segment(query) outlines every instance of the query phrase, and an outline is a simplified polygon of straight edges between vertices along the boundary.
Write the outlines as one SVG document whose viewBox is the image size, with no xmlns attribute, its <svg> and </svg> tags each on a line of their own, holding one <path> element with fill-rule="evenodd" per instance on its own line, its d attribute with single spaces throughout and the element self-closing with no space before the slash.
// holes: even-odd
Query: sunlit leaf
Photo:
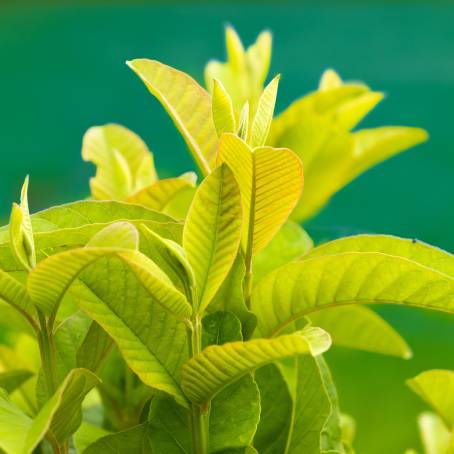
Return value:
<svg viewBox="0 0 454 454">
<path fill-rule="evenodd" d="M 423 445 L 425 450 L 425 454 L 452 454 L 454 448 L 452 444 L 452 435 L 439 416 L 430 412 L 425 412 L 418 416 L 418 425 Z"/>
<path fill-rule="evenodd" d="M 96 176 L 90 180 L 91 193 L 96 199 L 123 200 L 157 181 L 157 177 L 154 165 L 153 156 L 146 145 L 139 136 L 123 126 L 114 123 L 90 128 L 84 135 L 82 149 L 82 158 L 86 161 L 92 161 L 96 166 Z"/>
<path fill-rule="evenodd" d="M 356 304 L 398 304 L 450 312 L 454 312 L 454 302 L 452 298 L 454 290 L 454 279 L 444 274 L 407 259 L 376 252 L 353 252 L 317 257 L 285 265 L 265 277 L 254 289 L 250 305 L 258 318 L 257 336 L 268 337 L 279 332 L 292 321 L 319 310 L 341 305 Z"/>
<path fill-rule="evenodd" d="M 268 136 L 273 117 L 280 76 L 276 76 L 268 85 L 263 92 L 259 99 L 257 109 L 251 126 L 250 139 L 250 144 L 252 148 L 264 146 Z"/>
<path fill-rule="evenodd" d="M 137 59 L 126 63 L 139 76 L 153 95 L 158 99 L 172 119 L 186 142 L 199 168 L 206 176 L 214 166 L 218 138 L 213 122 L 211 104 L 211 96 L 193 79 L 186 74 L 182 72 L 156 61 L 144 59 Z"/>
<path fill-rule="evenodd" d="M 333 70 L 329 69 L 324 71 L 320 80 L 319 85 L 319 90 L 322 91 L 331 90 L 329 89 L 337 88 L 341 86 L 343 82 L 339 75 Z"/>
<path fill-rule="evenodd" d="M 219 147 L 219 160 L 226 163 L 232 170 L 238 182 L 242 197 L 244 211 L 243 246 L 245 250 L 250 249 L 254 255 L 265 247 L 270 241 L 287 219 L 300 197 L 303 185 L 303 175 L 301 161 L 289 149 L 275 149 L 268 147 L 263 147 L 252 149 L 243 141 L 235 135 L 226 133 L 221 136 Z"/>
<path fill-rule="evenodd" d="M 319 355 L 329 348 L 331 341 L 326 332 L 317 328 L 311 328 L 307 330 L 270 339 L 257 339 L 252 341 L 227 343 L 221 346 L 209 346 L 199 354 L 190 359 L 182 368 L 182 388 L 190 400 L 199 404 L 207 403 L 224 387 L 247 373 L 276 360 L 301 354 Z"/>
<path fill-rule="evenodd" d="M 202 182 L 195 195 L 185 223 L 183 234 L 183 247 L 194 273 L 197 287 L 198 309 L 201 312 L 207 307 L 227 275 L 236 257 L 241 237 L 241 200 L 240 191 L 231 170 L 225 165 L 221 165 Z"/>
<path fill-rule="evenodd" d="M 236 132 L 236 127 L 235 114 L 233 109 L 232 100 L 220 81 L 216 79 L 213 79 L 212 100 L 212 105 L 213 119 L 218 136 L 225 132 Z"/>
<path fill-rule="evenodd" d="M 32 371 L 24 369 L 16 369 L 0 373 L 0 388 L 4 389 L 7 393 L 11 393 L 32 377 L 34 375 Z"/>
</svg>

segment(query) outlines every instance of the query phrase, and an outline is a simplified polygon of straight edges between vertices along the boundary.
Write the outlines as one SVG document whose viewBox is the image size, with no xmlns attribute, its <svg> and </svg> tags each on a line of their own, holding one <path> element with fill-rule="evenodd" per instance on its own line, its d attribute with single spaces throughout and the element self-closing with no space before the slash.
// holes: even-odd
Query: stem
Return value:
<svg viewBox="0 0 454 454">
<path fill-rule="evenodd" d="M 250 300 L 252 291 L 253 277 L 253 270 L 252 251 L 252 247 L 248 248 L 245 261 L 246 268 L 246 272 L 244 282 L 244 288 L 243 288 L 245 303 L 247 308 L 250 309 Z"/>
<path fill-rule="evenodd" d="M 208 454 L 209 439 L 208 418 L 208 409 L 202 407 L 192 402 L 191 407 L 191 418 L 192 434 L 193 450 L 194 454 Z M 202 326 L 200 317 L 195 310 L 192 322 L 192 329 L 190 339 L 190 356 L 192 357 L 200 353 L 202 347 L 201 330 Z"/>
<path fill-rule="evenodd" d="M 45 380 L 47 392 L 47 397 L 50 398 L 55 393 L 57 385 L 55 349 L 53 338 L 52 326 L 48 327 L 44 314 L 40 311 L 38 311 L 38 315 L 40 327 L 40 330 L 38 335 L 38 339 L 40 350 L 43 372 Z"/>
</svg>

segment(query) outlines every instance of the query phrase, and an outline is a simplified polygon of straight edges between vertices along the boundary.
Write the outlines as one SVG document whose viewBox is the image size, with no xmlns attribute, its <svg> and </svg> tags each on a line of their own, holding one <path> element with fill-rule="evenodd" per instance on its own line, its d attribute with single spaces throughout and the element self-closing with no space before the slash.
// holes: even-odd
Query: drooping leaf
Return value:
<svg viewBox="0 0 454 454">
<path fill-rule="evenodd" d="M 314 312 L 335 306 L 353 304 L 398 304 L 450 312 L 454 311 L 454 304 L 452 297 L 454 290 L 454 279 L 444 274 L 407 259 L 376 252 L 354 252 L 323 256 L 285 265 L 267 276 L 254 288 L 251 300 L 251 308 L 258 318 L 257 336 L 268 337 L 280 331 L 291 322 Z"/>
<path fill-rule="evenodd" d="M 442 418 L 448 428 L 454 427 L 454 372 L 447 370 L 431 370 L 423 372 L 417 376 L 407 381 L 407 383 L 413 391 L 417 394 L 435 410 Z"/>
<path fill-rule="evenodd" d="M 224 162 L 232 169 L 241 191 L 244 211 L 243 220 L 243 247 L 246 251 L 250 247 L 254 255 L 267 245 L 287 219 L 300 197 L 303 185 L 302 165 L 297 156 L 287 149 L 275 149 L 268 147 L 263 147 L 252 149 L 243 141 L 234 134 L 222 134 L 219 145 L 219 161 Z"/>
<path fill-rule="evenodd" d="M 307 254 L 313 245 L 312 240 L 304 229 L 297 224 L 291 221 L 287 221 L 277 233 L 268 245 L 255 256 L 253 262 L 253 268 L 254 282 L 257 283 L 266 275 L 275 269 L 283 265 L 296 260 Z"/>
<path fill-rule="evenodd" d="M 190 77 L 182 72 L 156 61 L 144 59 L 137 59 L 126 63 L 130 68 L 141 78 L 150 92 L 158 99 L 172 119 L 186 142 L 196 163 L 203 174 L 207 175 L 213 169 L 217 142 L 218 140 L 212 117 L 211 104 L 211 96 Z"/>
<path fill-rule="evenodd" d="M 126 430 L 108 435 L 99 439 L 88 447 L 84 452 L 84 454 L 117 454 L 123 452 L 127 452 L 130 454 L 149 454 L 151 449 L 149 437 L 149 428 L 147 422 Z"/>
<path fill-rule="evenodd" d="M 377 314 L 369 308 L 362 306 L 345 306 L 341 307 L 334 307 L 329 310 L 318 311 L 308 315 L 313 324 L 322 328 L 328 332 L 332 337 L 333 345 L 343 347 L 356 349 L 388 355 L 401 357 L 407 359 L 411 358 L 412 354 L 410 347 L 395 329 Z"/>
<path fill-rule="evenodd" d="M 241 237 L 241 198 L 239 189 L 231 170 L 226 165 L 221 165 L 203 181 L 196 193 L 186 220 L 183 233 L 183 246 L 190 264 L 194 272 L 196 282 L 198 311 L 202 312 L 208 305 L 226 277 L 236 257 Z"/>
<path fill-rule="evenodd" d="M 183 219 L 186 215 L 188 209 L 193 197 L 195 190 L 196 175 L 191 172 L 187 173 L 175 178 L 162 179 L 147 187 L 128 198 L 129 202 L 138 204 L 157 211 L 164 213 L 177 219 Z"/>
<path fill-rule="evenodd" d="M 264 146 L 267 140 L 273 117 L 280 76 L 276 76 L 268 85 L 264 90 L 259 99 L 257 109 L 251 126 L 250 139 L 250 146 L 253 148 Z"/>
<path fill-rule="evenodd" d="M 21 198 L 20 205 L 13 203 L 10 221 L 10 234 L 9 236 L 11 249 L 16 260 L 22 265 L 25 270 L 29 270 L 35 266 L 36 262 L 35 244 L 34 243 L 32 226 L 28 204 L 28 176 L 23 185 L 21 192 Z"/>
<path fill-rule="evenodd" d="M 220 81 L 216 79 L 213 79 L 212 100 L 212 106 L 213 118 L 218 136 L 225 132 L 229 132 L 233 133 L 236 132 L 236 127 L 235 114 L 233 108 L 232 100 Z"/>
<path fill-rule="evenodd" d="M 252 341 L 227 343 L 221 346 L 209 346 L 199 354 L 190 359 L 182 368 L 182 388 L 189 399 L 198 404 L 203 404 L 210 401 L 219 391 L 245 374 L 253 370 L 276 360 L 300 354 L 306 354 L 317 355 L 327 350 L 330 345 L 330 339 L 326 332 L 317 328 L 311 328 L 307 330 L 270 339 L 257 339 Z"/>
<path fill-rule="evenodd" d="M 139 136 L 123 126 L 114 123 L 90 128 L 84 135 L 82 149 L 82 158 L 86 161 L 91 161 L 97 166 L 96 175 L 90 181 L 91 193 L 96 199 L 105 200 L 125 200 L 131 195 L 156 182 L 157 177 L 154 165 L 153 156 L 146 145 Z"/>
<path fill-rule="evenodd" d="M 50 430 L 53 436 L 60 444 L 76 430 L 80 423 L 80 414 L 78 410 L 83 399 L 87 393 L 91 389 L 98 383 L 98 379 L 88 371 L 81 369 L 76 369 L 71 372 L 57 391 L 43 407 L 33 420 L 11 402 L 4 391 L 0 391 L 0 447 L 8 454 L 29 454 Z"/>
</svg>

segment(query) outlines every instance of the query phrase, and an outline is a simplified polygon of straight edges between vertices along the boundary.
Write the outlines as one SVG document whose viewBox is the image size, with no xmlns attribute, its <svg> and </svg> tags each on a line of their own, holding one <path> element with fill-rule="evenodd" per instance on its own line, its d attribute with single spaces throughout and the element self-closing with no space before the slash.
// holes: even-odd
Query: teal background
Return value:
<svg viewBox="0 0 454 454">
<path fill-rule="evenodd" d="M 316 87 L 321 71 L 332 66 L 346 79 L 359 79 L 388 94 L 387 98 L 364 122 L 365 126 L 399 124 L 426 127 L 431 135 L 430 141 L 371 170 L 339 193 L 322 213 L 306 227 L 319 240 L 360 232 L 378 232 L 418 238 L 454 252 L 454 7 L 448 3 L 438 6 L 429 3 L 365 5 L 358 3 L 323 6 L 311 5 L 228 5 L 54 6 L 0 7 L 0 218 L 6 220 L 12 200 L 17 200 L 24 175 L 31 174 L 31 205 L 34 210 L 87 195 L 92 166 L 80 160 L 81 137 L 89 126 L 111 122 L 122 123 L 141 135 L 153 151 L 161 176 L 172 175 L 188 170 L 192 163 L 180 137 L 162 109 L 123 62 L 140 56 L 154 58 L 188 72 L 200 80 L 204 64 L 212 57 L 224 58 L 223 25 L 228 21 L 237 28 L 246 43 L 250 43 L 262 28 L 271 28 L 275 37 L 272 73 L 282 72 L 278 111 L 295 98 Z M 412 346 L 416 358 L 406 361 L 338 349 L 328 355 L 339 387 L 343 409 L 358 418 L 357 450 L 359 454 L 399 454 L 409 447 L 418 446 L 416 414 L 425 407 L 404 385 L 404 380 L 427 368 L 454 368 L 454 317 L 399 308 L 379 308 L 380 312 L 399 329 Z"/>
</svg>

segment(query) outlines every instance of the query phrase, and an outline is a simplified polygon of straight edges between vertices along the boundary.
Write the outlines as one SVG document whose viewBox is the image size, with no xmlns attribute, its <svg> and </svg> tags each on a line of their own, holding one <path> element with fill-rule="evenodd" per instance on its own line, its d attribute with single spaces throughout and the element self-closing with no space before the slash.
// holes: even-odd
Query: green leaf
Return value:
<svg viewBox="0 0 454 454">
<path fill-rule="evenodd" d="M 412 379 L 408 380 L 407 383 L 413 391 L 417 394 L 435 410 L 442 418 L 449 429 L 454 426 L 454 372 L 447 370 L 430 370 L 422 373 Z"/>
<path fill-rule="evenodd" d="M 102 428 L 92 424 L 83 421 L 81 425 L 76 432 L 73 437 L 73 442 L 77 453 L 84 453 L 89 446 L 94 443 L 99 439 L 105 436 L 109 435 L 109 432 Z"/>
<path fill-rule="evenodd" d="M 212 102 L 212 106 L 213 118 L 218 136 L 225 132 L 236 132 L 236 127 L 235 114 L 233 108 L 232 101 L 229 95 L 220 81 L 216 79 L 213 79 Z"/>
<path fill-rule="evenodd" d="M 27 293 L 25 286 L 10 275 L 0 269 L 0 299 L 13 307 L 26 317 L 30 317 L 33 312 L 33 308 L 32 303 Z"/>
<path fill-rule="evenodd" d="M 261 147 L 252 149 L 242 140 L 235 135 L 226 133 L 220 138 L 218 159 L 228 165 L 232 170 L 240 188 L 244 210 L 243 235 L 243 247 L 246 251 L 250 249 L 254 255 L 267 245 L 287 219 L 300 197 L 303 185 L 303 178 L 302 165 L 297 156 L 287 149 L 276 149 L 268 147 Z"/>
<path fill-rule="evenodd" d="M 266 142 L 270 129 L 274 111 L 280 77 L 279 75 L 272 80 L 264 90 L 259 99 L 256 113 L 251 127 L 250 144 L 252 148 L 264 146 Z"/>
<path fill-rule="evenodd" d="M 7 393 L 11 393 L 32 377 L 34 374 L 32 371 L 24 369 L 16 369 L 0 373 L 0 388 L 4 389 Z"/>
<path fill-rule="evenodd" d="M 129 366 L 146 385 L 168 393 L 175 397 L 181 405 L 188 405 L 179 385 L 179 377 L 181 365 L 188 358 L 186 326 L 163 307 L 161 299 L 150 298 L 150 293 L 142 284 L 137 275 L 128 264 L 117 258 L 104 256 L 89 267 L 80 275 L 79 282 L 73 285 L 71 291 L 80 307 L 113 338 Z M 172 294 L 178 291 L 174 289 Z"/>
<path fill-rule="evenodd" d="M 196 176 L 192 171 L 175 178 L 162 179 L 145 188 L 128 198 L 129 202 L 141 205 L 179 219 L 183 219 L 186 215 L 188 209 L 193 197 L 195 189 Z"/>
<path fill-rule="evenodd" d="M 207 307 L 226 277 L 236 257 L 241 237 L 241 198 L 239 189 L 231 170 L 226 165 L 222 165 L 204 180 L 198 189 L 194 198 L 185 223 L 183 234 L 183 247 L 195 276 L 197 292 L 197 307 L 200 314 Z"/>
<path fill-rule="evenodd" d="M 329 310 L 325 310 L 308 315 L 313 324 L 322 328 L 332 336 L 333 345 L 343 347 L 357 349 L 371 352 L 400 357 L 407 359 L 411 358 L 412 354 L 410 347 L 394 328 L 390 325 L 377 314 L 369 308 L 362 306 L 345 306 L 341 307 L 334 307 Z"/>
<path fill-rule="evenodd" d="M 249 122 L 250 110 L 249 103 L 250 102 L 246 101 L 241 110 L 239 117 L 239 124 L 237 132 L 237 134 L 242 140 L 246 142 L 248 138 L 249 132 Z"/>
<path fill-rule="evenodd" d="M 22 266 L 25 270 L 29 270 L 35 266 L 36 262 L 35 244 L 34 243 L 32 226 L 31 221 L 28 204 L 28 175 L 22 187 L 20 205 L 13 203 L 10 221 L 10 241 L 11 249 L 15 258 Z"/>
<path fill-rule="evenodd" d="M 135 238 L 117 238 L 119 245 L 124 246 L 133 245 L 137 238 L 137 232 L 132 225 L 120 222 L 112 225 L 100 232 L 92 241 L 101 245 L 69 250 L 52 256 L 44 260 L 30 273 L 27 284 L 28 291 L 34 303 L 44 311 L 50 313 L 57 307 L 69 287 L 84 269 L 104 257 L 115 257 L 121 260 L 131 269 L 138 280 L 143 286 L 153 300 L 160 304 L 176 317 L 182 320 L 189 318 L 192 310 L 186 299 L 173 285 L 170 280 L 151 260 L 138 251 L 121 247 L 110 247 L 105 245 L 110 244 L 112 240 L 111 233 L 115 237 L 115 233 L 128 231 Z"/>
<path fill-rule="evenodd" d="M 114 123 L 90 128 L 84 135 L 82 149 L 82 158 L 86 161 L 92 161 L 97 167 L 96 176 L 90 180 L 91 193 L 96 199 L 123 200 L 155 182 L 157 178 L 152 155 L 146 145 L 139 136 L 123 126 Z"/>
<path fill-rule="evenodd" d="M 243 256 L 239 252 L 230 271 L 210 305 L 208 309 L 211 311 L 228 311 L 233 313 L 241 321 L 243 337 L 248 340 L 256 325 L 256 318 L 254 314 L 248 310 L 245 301 L 243 290 L 243 285 L 246 269 Z"/>
<path fill-rule="evenodd" d="M 127 430 L 106 436 L 101 438 L 87 448 L 84 452 L 84 454 L 116 454 L 124 452 L 131 454 L 150 454 L 151 450 L 148 424 L 144 423 Z"/>
<path fill-rule="evenodd" d="M 140 77 L 150 92 L 158 99 L 172 119 L 186 142 L 196 163 L 203 174 L 207 176 L 214 167 L 214 162 L 216 154 L 216 148 L 218 140 L 212 117 L 211 96 L 193 79 L 186 74 L 182 72 L 156 61 L 144 59 L 137 59 L 126 63 Z"/>
<path fill-rule="evenodd" d="M 297 224 L 291 221 L 287 221 L 277 233 L 268 245 L 255 256 L 253 262 L 253 275 L 255 283 L 259 282 L 263 277 L 275 269 L 283 265 L 296 260 L 307 254 L 313 245 L 312 240 L 304 229 Z"/>
<path fill-rule="evenodd" d="M 11 402 L 4 391 L 0 391 L 0 447 L 8 454 L 29 454 L 50 430 L 53 436 L 60 444 L 75 431 L 80 423 L 80 413 L 79 408 L 85 395 L 98 383 L 98 379 L 91 372 L 81 369 L 76 369 L 71 372 L 57 391 L 43 407 L 34 419 L 30 418 Z"/>
<path fill-rule="evenodd" d="M 198 404 L 206 404 L 221 390 L 230 383 L 251 371 L 276 360 L 300 354 L 318 355 L 328 349 L 331 341 L 328 334 L 321 329 L 313 328 L 293 334 L 280 336 L 273 339 L 260 339 L 244 342 L 235 342 L 227 343 L 221 346 L 210 346 L 184 364 L 182 370 L 182 388 L 189 399 Z"/>
<path fill-rule="evenodd" d="M 202 347 L 205 348 L 209 345 L 221 345 L 230 341 L 238 341 L 242 340 L 241 329 L 241 324 L 238 318 L 233 313 L 224 311 L 219 311 L 206 315 L 202 320 L 202 325 L 203 329 L 202 336 Z"/>
<path fill-rule="evenodd" d="M 286 265 L 266 276 L 254 289 L 251 300 L 251 308 L 258 318 L 257 336 L 268 337 L 279 332 L 291 322 L 319 310 L 341 305 L 358 304 L 398 304 L 450 312 L 454 311 L 452 297 L 454 290 L 454 279 L 446 275 L 407 259 L 376 252 L 351 252 L 317 257 Z"/>
<path fill-rule="evenodd" d="M 442 419 L 437 416 L 437 415 L 430 412 L 423 412 L 418 418 L 418 424 L 423 445 L 425 450 L 425 454 L 451 454 L 453 451 L 452 438 L 452 434 L 444 424 Z"/>
</svg>

